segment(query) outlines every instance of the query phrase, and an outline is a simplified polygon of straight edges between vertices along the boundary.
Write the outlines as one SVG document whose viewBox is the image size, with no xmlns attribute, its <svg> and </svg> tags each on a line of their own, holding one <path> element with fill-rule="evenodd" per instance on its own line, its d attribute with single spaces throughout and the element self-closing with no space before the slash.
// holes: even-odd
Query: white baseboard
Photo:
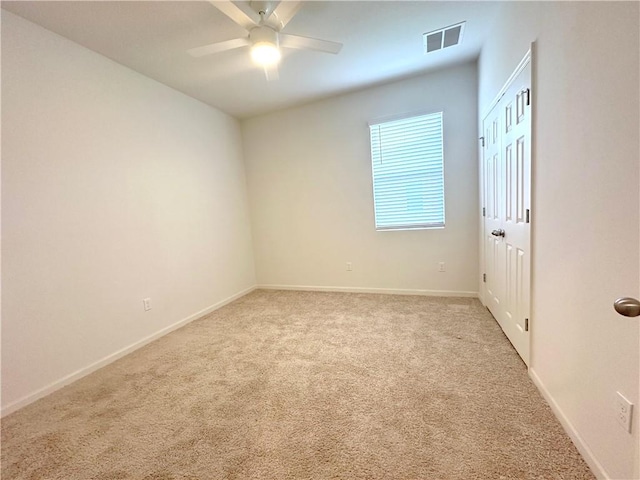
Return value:
<svg viewBox="0 0 640 480">
<path fill-rule="evenodd" d="M 404 295 L 434 296 L 449 297 L 469 297 L 478 298 L 478 292 L 462 291 L 432 290 L 405 289 L 371 288 L 351 287 L 321 286 L 278 285 L 270 284 L 260 284 L 255 288 L 270 290 L 287 290 L 308 291 L 331 292 L 362 293 L 387 294 Z"/>
<path fill-rule="evenodd" d="M 533 382 L 549 405 L 565 431 L 571 439 L 589 467 L 598 480 L 609 480 L 610 478 L 591 450 L 587 445 L 581 436 L 565 415 L 550 393 L 545 387 L 541 380 L 532 368 L 529 368 L 529 375 Z"/>
<path fill-rule="evenodd" d="M 189 316 L 142 339 L 128 346 L 109 355 L 86 367 L 80 369 L 54 382 L 3 407 L 0 413 L 1 418 L 25 406 L 38 400 L 71 383 L 123 357 L 132 352 L 177 329 L 220 308 L 229 303 L 253 291 L 257 288 L 253 286 L 227 298 Z"/>
</svg>

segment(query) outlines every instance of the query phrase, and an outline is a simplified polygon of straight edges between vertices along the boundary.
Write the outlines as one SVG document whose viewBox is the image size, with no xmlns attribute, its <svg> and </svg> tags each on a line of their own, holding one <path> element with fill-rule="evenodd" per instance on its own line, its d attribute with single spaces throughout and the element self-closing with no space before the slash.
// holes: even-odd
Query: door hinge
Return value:
<svg viewBox="0 0 640 480">
<path fill-rule="evenodd" d="M 486 273 L 483 273 L 483 282 L 486 283 Z"/>
<path fill-rule="evenodd" d="M 530 223 L 530 210 L 528 209 L 526 209 L 526 223 Z"/>
<path fill-rule="evenodd" d="M 485 145 L 485 137 L 479 137 L 479 141 L 480 139 L 482 143 L 481 144 L 483 148 Z"/>
<path fill-rule="evenodd" d="M 523 93 L 526 93 L 526 105 L 529 106 L 530 104 L 530 100 L 531 92 L 529 88 L 527 88 L 523 90 Z"/>
<path fill-rule="evenodd" d="M 482 209 L 482 216 L 485 217 L 486 215 L 486 209 L 484 206 Z"/>
<path fill-rule="evenodd" d="M 525 331 L 529 332 L 529 319 L 527 318 L 525 318 Z"/>
</svg>

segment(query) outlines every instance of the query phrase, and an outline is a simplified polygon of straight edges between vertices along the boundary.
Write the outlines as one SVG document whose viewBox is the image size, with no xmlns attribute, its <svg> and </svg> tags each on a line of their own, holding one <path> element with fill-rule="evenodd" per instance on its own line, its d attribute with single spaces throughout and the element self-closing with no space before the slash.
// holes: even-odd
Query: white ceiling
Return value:
<svg viewBox="0 0 640 480">
<path fill-rule="evenodd" d="M 430 71 L 475 59 L 490 29 L 499 2 L 413 1 L 307 1 L 282 32 L 340 42 L 345 45 L 338 55 L 310 51 L 284 50 L 279 70 L 279 80 L 268 82 L 262 70 L 251 63 L 247 49 L 234 50 L 200 58 L 193 58 L 186 53 L 187 49 L 246 35 L 244 30 L 206 1 L 48 1 L 2 1 L 2 7 L 132 69 L 239 118 L 244 118 L 329 96 Z M 422 34 L 466 20 L 463 44 L 429 54 L 423 55 Z"/>
</svg>

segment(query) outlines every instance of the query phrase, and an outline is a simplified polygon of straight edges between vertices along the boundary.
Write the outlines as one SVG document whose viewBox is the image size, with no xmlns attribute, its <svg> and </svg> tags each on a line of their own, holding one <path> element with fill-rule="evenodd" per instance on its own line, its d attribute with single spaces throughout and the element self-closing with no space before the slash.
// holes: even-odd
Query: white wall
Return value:
<svg viewBox="0 0 640 480">
<path fill-rule="evenodd" d="M 639 296 L 639 115 L 639 7 L 637 3 L 591 2 L 505 2 L 493 29 L 494 34 L 483 49 L 479 63 L 479 110 L 481 116 L 529 47 L 530 42 L 536 41 L 533 80 L 534 140 L 532 232 L 533 238 L 532 356 L 530 372 L 600 478 L 640 479 L 638 419 L 640 370 L 640 340 L 638 319 L 629 319 L 616 315 L 611 304 L 618 296 Z M 613 408 L 615 391 L 620 391 L 637 406 L 632 435 L 625 432 L 616 422 Z"/>
<path fill-rule="evenodd" d="M 477 97 L 476 64 L 468 64 L 453 69 L 373 88 L 246 120 L 242 125 L 252 221 L 258 285 L 360 289 L 406 290 L 420 293 L 436 291 L 462 294 L 477 292 L 478 261 L 476 232 L 478 227 L 477 122 Z M 417 111 L 444 111 L 446 223 L 445 229 L 376 232 L 374 226 L 368 121 L 391 115 Z M 446 273 L 437 273 L 438 262 L 446 262 Z M 346 262 L 352 262 L 354 271 L 346 272 Z"/>
<path fill-rule="evenodd" d="M 4 413 L 56 387 L 64 377 L 79 372 L 129 346 L 255 285 L 248 207 L 239 123 L 230 117 L 7 12 L 2 11 L 2 404 Z M 145 313 L 141 305 L 144 297 L 152 298 L 152 310 Z"/>
</svg>

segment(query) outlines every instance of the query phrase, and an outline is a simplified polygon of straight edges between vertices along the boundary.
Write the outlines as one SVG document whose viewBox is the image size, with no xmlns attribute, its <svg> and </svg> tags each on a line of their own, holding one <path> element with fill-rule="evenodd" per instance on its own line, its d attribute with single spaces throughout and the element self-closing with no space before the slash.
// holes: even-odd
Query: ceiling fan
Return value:
<svg viewBox="0 0 640 480">
<path fill-rule="evenodd" d="M 200 57 L 242 47 L 250 46 L 251 57 L 254 62 L 264 68 L 268 80 L 273 80 L 278 78 L 277 66 L 281 57 L 280 48 L 304 49 L 336 54 L 343 48 L 341 43 L 289 34 L 280 32 L 294 16 L 301 6 L 302 2 L 296 0 L 278 1 L 250 1 L 241 8 L 230 0 L 209 2 L 228 17 L 247 31 L 248 35 L 191 49 L 187 51 L 192 57 Z"/>
</svg>

